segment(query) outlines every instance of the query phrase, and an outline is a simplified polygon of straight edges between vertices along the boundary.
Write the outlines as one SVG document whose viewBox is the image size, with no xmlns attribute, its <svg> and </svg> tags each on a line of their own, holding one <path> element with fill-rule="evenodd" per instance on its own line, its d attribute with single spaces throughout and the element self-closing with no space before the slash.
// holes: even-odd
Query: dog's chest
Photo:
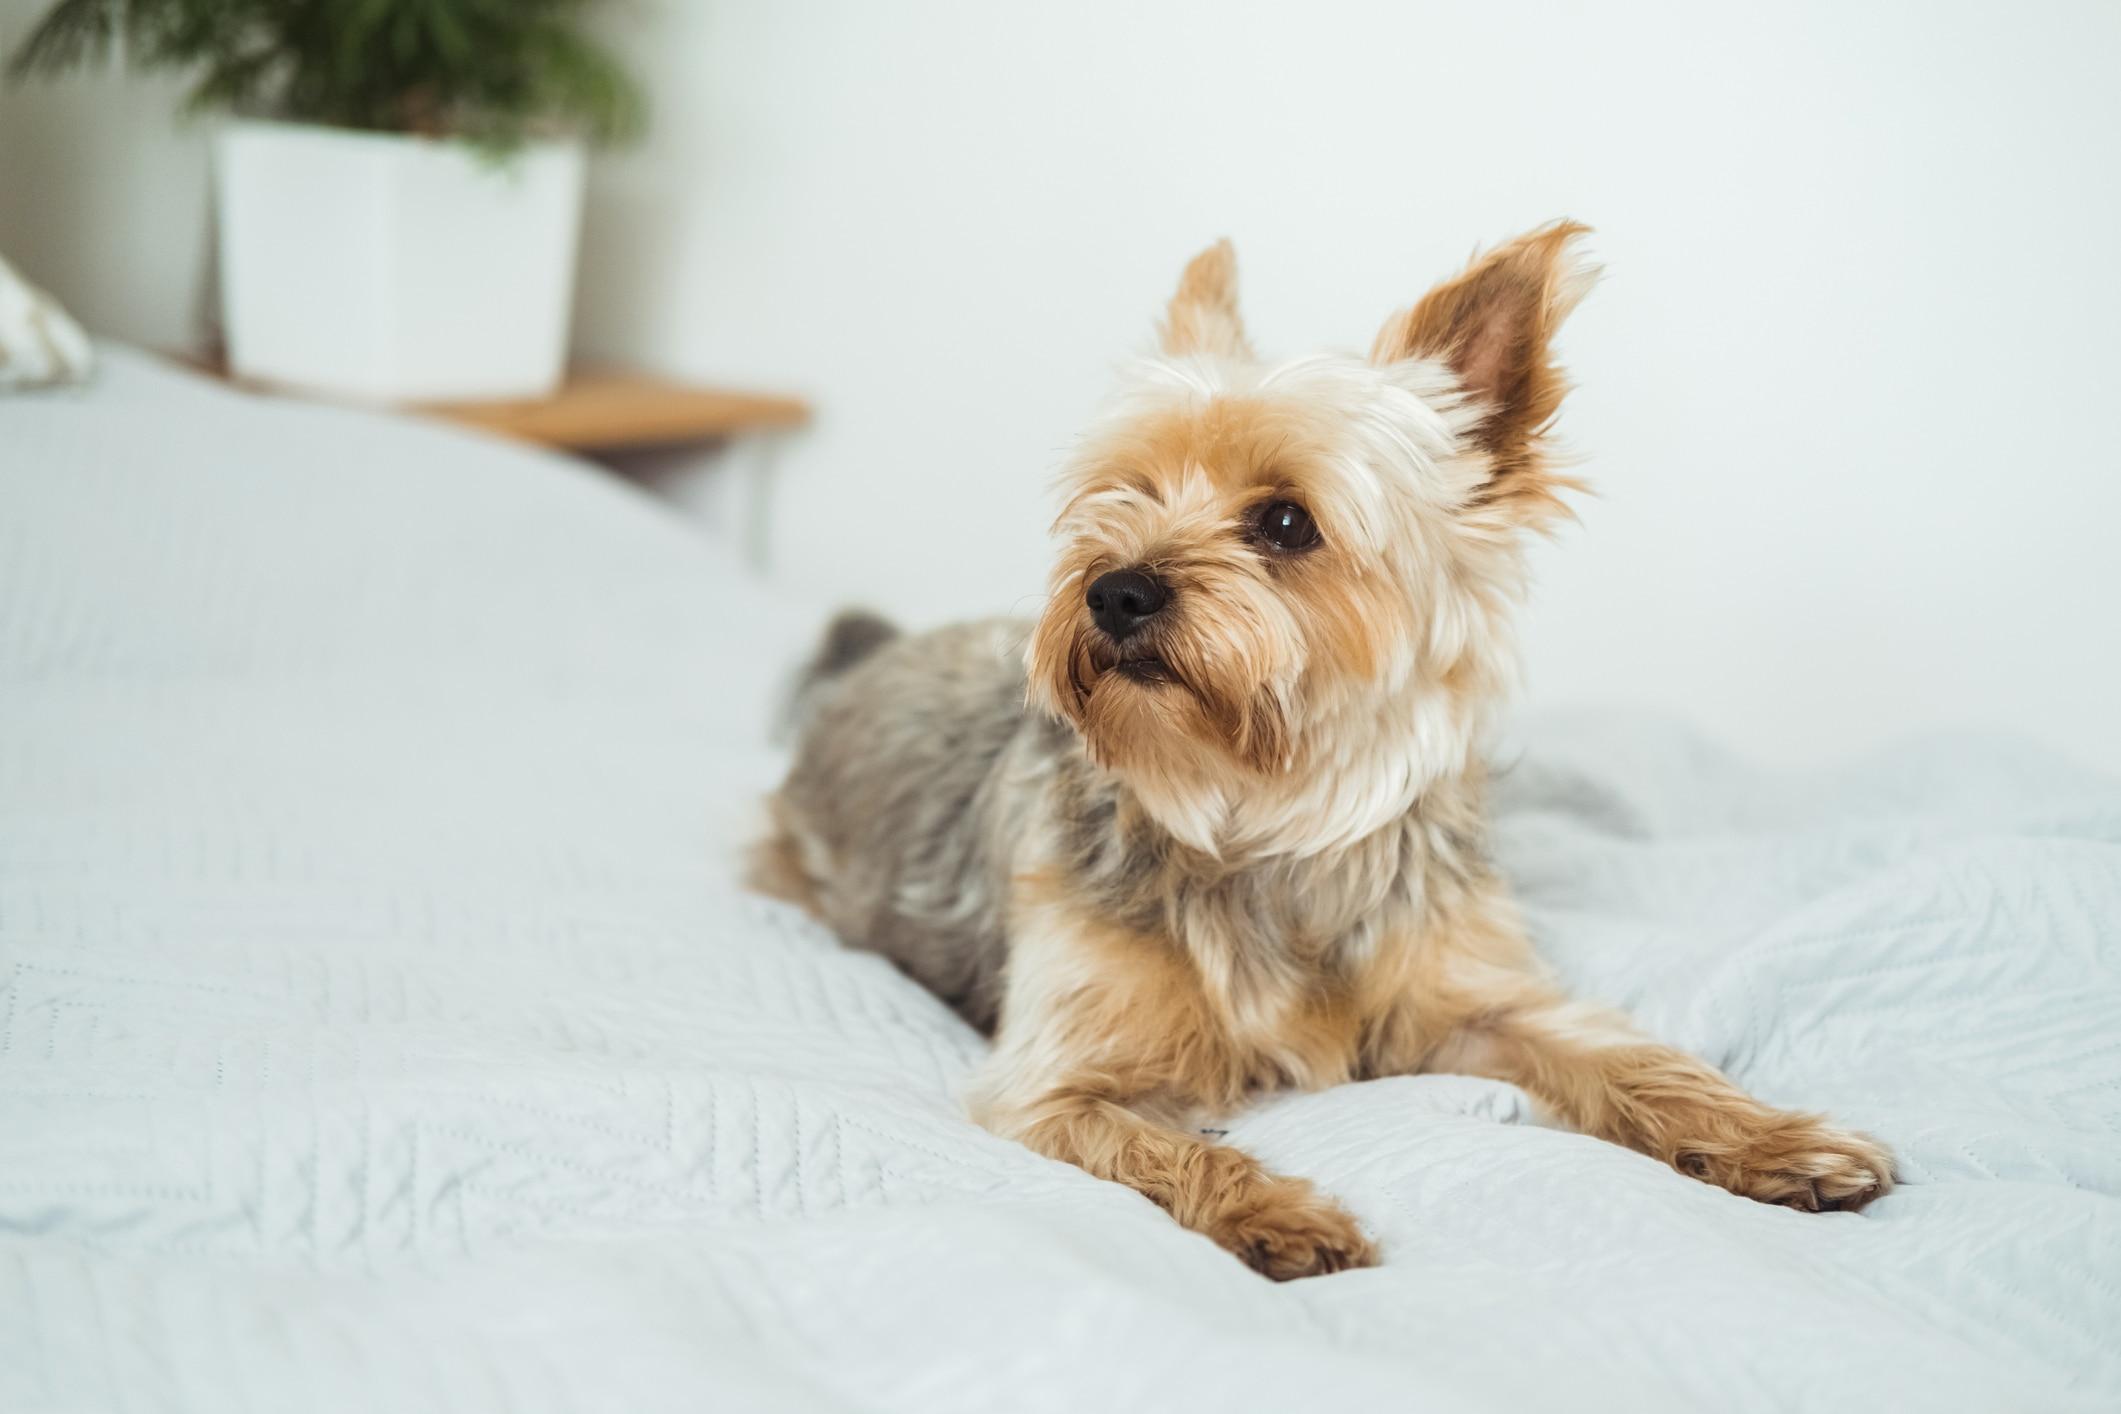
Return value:
<svg viewBox="0 0 2121 1414">
<path fill-rule="evenodd" d="M 1288 907 L 1267 907 L 1240 891 L 1233 897 L 1195 901 L 1166 919 L 1166 944 L 1181 962 L 1175 980 L 1192 994 L 1185 1026 L 1167 1042 L 1174 1052 L 1214 1056 L 1209 1098 L 1226 1101 L 1281 1088 L 1318 1088 L 1358 1077 L 1377 1018 L 1371 1000 L 1381 934 L 1372 924 Z"/>
<path fill-rule="evenodd" d="M 1371 1073 L 1375 1056 L 1406 1050 L 1406 998 L 1432 906 L 1439 863 L 1432 824 L 1418 814 L 1330 854 L 1245 861 L 1208 857 L 1177 844 L 1113 799 L 1063 793 L 1049 839 L 1056 847 L 1018 877 L 1039 879 L 1039 896 L 1056 909 L 1058 951 L 1074 960 L 1052 978 L 1080 988 L 1115 1054 L 1141 1056 L 1180 1098 L 1213 1108 L 1269 1089 L 1321 1087 Z"/>
</svg>

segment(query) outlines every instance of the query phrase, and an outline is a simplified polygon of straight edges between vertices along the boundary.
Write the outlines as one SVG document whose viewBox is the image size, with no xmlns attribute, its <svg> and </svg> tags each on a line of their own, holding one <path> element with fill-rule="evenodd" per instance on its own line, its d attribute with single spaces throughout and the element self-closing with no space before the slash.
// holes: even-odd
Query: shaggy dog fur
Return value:
<svg viewBox="0 0 2121 1414">
<path fill-rule="evenodd" d="M 1203 1136 L 1201 1127 L 1264 1091 L 1435 1069 L 1506 1079 L 1564 1122 L 1748 1198 L 1810 1209 L 1858 1207 L 1890 1186 L 1891 1157 L 1869 1138 L 1755 1101 L 1709 1065 L 1641 1036 L 1617 1015 L 1563 997 L 1544 976 L 1484 846 L 1482 741 L 1512 679 L 1511 610 L 1525 588 L 1524 538 L 1565 512 L 1543 436 L 1566 390 L 1549 345 L 1596 273 L 1576 254 L 1584 228 L 1559 222 L 1497 248 L 1384 325 L 1369 355 L 1262 362 L 1246 342 L 1227 242 L 1193 260 L 1168 308 L 1159 356 L 1144 361 L 1067 471 L 1050 600 L 1035 626 L 991 621 L 905 637 L 866 617 L 841 623 L 815 665 L 799 749 L 754 872 L 760 887 L 803 904 L 851 944 L 884 953 L 996 1038 L 972 1111 L 992 1130 L 1140 1192 L 1270 1277 L 1293 1278 L 1374 1262 L 1374 1248 L 1349 1213 L 1309 1185 Z"/>
</svg>

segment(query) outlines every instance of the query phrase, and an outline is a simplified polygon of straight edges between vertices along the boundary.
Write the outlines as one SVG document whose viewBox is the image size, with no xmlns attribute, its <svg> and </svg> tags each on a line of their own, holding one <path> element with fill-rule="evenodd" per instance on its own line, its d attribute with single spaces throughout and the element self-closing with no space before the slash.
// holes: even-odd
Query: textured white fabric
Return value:
<svg viewBox="0 0 2121 1414">
<path fill-rule="evenodd" d="M 1781 1103 L 1827 1109 L 1899 1150 L 1905 1186 L 1863 1215 L 1804 1215 L 1727 1197 L 1625 1151 L 1531 1123 L 1516 1091 L 1455 1076 L 1392 1079 L 1279 1101 L 1235 1122 L 1232 1139 L 1340 1194 L 1381 1240 L 1382 1268 L 1274 1287 L 1134 1196 L 980 1133 L 951 1101 L 981 1042 L 888 966 L 729 886 L 731 854 L 776 763 L 760 742 L 776 670 L 809 629 L 644 502 L 564 462 L 435 428 L 239 396 L 116 352 L 91 397 L 0 405 L 0 1409 L 1372 1409 L 2115 1409 L 2121 1396 L 2121 790 L 2007 743 L 1926 742 L 1833 774 L 1767 779 L 1652 721 L 1536 722 L 1502 788 L 1499 844 L 1542 940 L 1570 978 Z"/>
</svg>

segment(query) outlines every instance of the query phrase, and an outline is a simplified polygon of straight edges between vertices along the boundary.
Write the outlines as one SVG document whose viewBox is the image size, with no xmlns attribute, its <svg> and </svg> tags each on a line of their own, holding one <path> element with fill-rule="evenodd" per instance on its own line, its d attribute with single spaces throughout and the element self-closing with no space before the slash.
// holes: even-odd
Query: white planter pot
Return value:
<svg viewBox="0 0 2121 1414">
<path fill-rule="evenodd" d="M 338 397 L 377 402 L 528 398 L 552 392 L 563 373 L 572 300 L 585 157 L 579 143 L 535 143 L 499 161 L 458 142 L 282 123 L 235 121 L 216 138 L 217 206 L 223 317 L 231 371 L 239 377 Z"/>
</svg>

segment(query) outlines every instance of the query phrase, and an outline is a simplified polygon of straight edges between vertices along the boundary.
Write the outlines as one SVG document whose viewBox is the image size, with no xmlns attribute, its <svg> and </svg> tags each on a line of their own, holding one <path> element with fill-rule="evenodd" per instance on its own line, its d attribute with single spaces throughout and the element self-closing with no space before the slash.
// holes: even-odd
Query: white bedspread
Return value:
<svg viewBox="0 0 2121 1414">
<path fill-rule="evenodd" d="M 1664 723 L 1580 718 L 1529 724 L 1501 801 L 1500 846 L 1546 948 L 1573 980 L 1781 1103 L 1826 1109 L 1897 1148 L 1905 1186 L 1863 1215 L 1802 1215 L 1725 1196 L 1620 1149 L 1534 1125 L 1511 1089 L 1455 1077 L 1396 1078 L 1278 1102 L 1239 1121 L 1231 1139 L 1341 1195 L 1382 1241 L 1383 1267 L 1275 1287 L 1130 1194 L 980 1133 L 951 1102 L 982 1044 L 918 988 L 788 912 L 734 893 L 730 853 L 775 765 L 760 742 L 774 675 L 808 628 L 644 501 L 567 463 L 434 428 L 235 396 L 114 350 L 97 390 L 0 402 L 0 1410 L 309 1409 L 1334 1410 L 2115 1410 L 2121 1397 L 2121 789 L 2010 743 L 1939 740 L 1802 780 L 1756 775 Z"/>
</svg>

